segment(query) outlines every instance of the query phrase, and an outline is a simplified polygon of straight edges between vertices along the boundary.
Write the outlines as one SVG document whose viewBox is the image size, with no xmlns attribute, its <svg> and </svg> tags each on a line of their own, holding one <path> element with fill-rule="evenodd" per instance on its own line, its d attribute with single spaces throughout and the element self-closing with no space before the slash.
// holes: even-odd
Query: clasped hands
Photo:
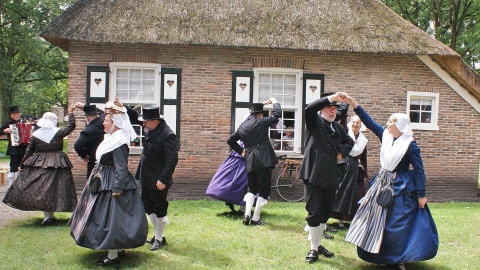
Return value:
<svg viewBox="0 0 480 270">
<path fill-rule="evenodd" d="M 331 102 L 335 101 L 340 102 L 344 102 L 355 108 L 358 106 L 358 103 L 350 96 L 345 92 L 337 92 L 329 97 L 329 98 Z"/>
<path fill-rule="evenodd" d="M 273 97 L 263 102 L 264 105 L 272 104 L 277 103 L 277 101 L 275 97 Z"/>
</svg>

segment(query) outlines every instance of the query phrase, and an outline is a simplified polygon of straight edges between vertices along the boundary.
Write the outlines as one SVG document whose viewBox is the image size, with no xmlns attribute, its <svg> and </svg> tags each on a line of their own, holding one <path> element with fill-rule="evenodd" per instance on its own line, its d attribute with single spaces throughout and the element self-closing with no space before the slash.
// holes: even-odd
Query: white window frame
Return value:
<svg viewBox="0 0 480 270">
<path fill-rule="evenodd" d="M 265 100 L 259 100 L 259 76 L 261 73 L 276 74 L 283 74 L 294 75 L 296 76 L 295 85 L 295 105 L 286 105 L 279 101 L 282 107 L 282 117 L 283 115 L 283 111 L 294 111 L 296 116 L 295 120 L 294 133 L 294 151 L 275 150 L 275 152 L 285 154 L 292 153 L 301 154 L 302 131 L 303 115 L 302 111 L 303 95 L 303 70 L 299 69 L 281 68 L 254 68 L 253 102 L 262 102 Z M 264 108 L 266 110 L 272 110 L 274 106 L 270 105 L 265 105 Z M 283 133 L 281 136 L 283 137 Z"/>
<path fill-rule="evenodd" d="M 418 130 L 439 130 L 438 124 L 439 102 L 439 93 L 421 92 L 407 91 L 407 106 L 406 110 L 408 115 L 410 115 L 410 107 L 412 99 L 428 99 L 432 101 L 431 122 L 429 123 L 415 123 L 411 122 L 411 128 Z"/>
<path fill-rule="evenodd" d="M 109 92 L 110 97 L 116 97 L 116 88 L 117 90 L 116 79 L 117 69 L 154 69 L 154 99 L 147 102 L 140 100 L 120 100 L 123 104 L 128 106 L 132 106 L 141 105 L 140 110 L 143 105 L 149 104 L 153 104 L 160 105 L 161 95 L 160 87 L 161 81 L 161 64 L 144 63 L 122 62 L 113 62 L 109 64 L 111 72 L 110 73 L 110 82 L 111 86 Z M 139 146 L 134 146 L 132 145 L 131 149 L 130 154 L 141 154 L 143 146 L 143 142 L 141 138 L 144 137 L 143 133 L 143 129 L 144 128 L 140 127 L 139 142 Z M 140 125 L 133 125 L 134 127 Z"/>
</svg>

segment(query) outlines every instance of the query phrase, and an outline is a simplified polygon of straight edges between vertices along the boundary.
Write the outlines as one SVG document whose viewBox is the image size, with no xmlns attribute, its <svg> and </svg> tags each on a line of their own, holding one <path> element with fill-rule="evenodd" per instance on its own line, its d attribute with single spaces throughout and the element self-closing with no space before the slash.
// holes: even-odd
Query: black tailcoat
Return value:
<svg viewBox="0 0 480 270">
<path fill-rule="evenodd" d="M 265 168 L 274 167 L 278 162 L 275 152 L 269 140 L 268 133 L 269 127 L 274 123 L 278 121 L 278 119 L 281 115 L 281 107 L 279 103 L 275 103 L 273 106 L 273 112 L 270 116 L 261 118 L 252 117 L 248 120 L 240 125 L 238 129 L 231 135 L 227 141 L 228 145 L 239 154 L 242 154 L 243 148 L 236 142 L 239 140 L 243 141 L 246 152 L 245 159 L 247 172 L 255 171 L 259 171 Z"/>
<path fill-rule="evenodd" d="M 335 121 L 332 123 L 335 130 L 334 133 L 327 124 L 329 123 L 319 114 L 320 110 L 331 104 L 327 97 L 323 97 L 314 101 L 307 106 L 305 110 L 306 133 L 305 138 L 305 156 L 299 174 L 299 178 L 304 180 L 317 187 L 334 191 L 338 189 L 337 157 L 338 153 L 341 153 L 343 157 L 347 156 L 355 143 L 345 131 L 342 125 Z"/>
<path fill-rule="evenodd" d="M 87 177 L 89 176 L 96 162 L 96 150 L 99 144 L 103 141 L 104 137 L 104 132 L 103 123 L 104 119 L 101 117 L 97 117 L 90 122 L 80 133 L 79 137 L 75 143 L 74 148 L 78 155 L 83 159 L 88 155 L 89 159 L 87 167 Z"/>
</svg>

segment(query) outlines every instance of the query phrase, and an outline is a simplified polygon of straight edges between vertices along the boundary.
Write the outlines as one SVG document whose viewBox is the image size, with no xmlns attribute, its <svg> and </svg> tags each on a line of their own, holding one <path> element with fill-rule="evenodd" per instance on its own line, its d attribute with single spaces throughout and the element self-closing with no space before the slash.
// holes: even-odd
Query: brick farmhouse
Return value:
<svg viewBox="0 0 480 270">
<path fill-rule="evenodd" d="M 300 1 L 250 0 L 241 1 L 219 0 L 206 1 L 190 0 L 179 1 L 173 0 L 118 0 L 114 1 L 82 0 L 74 3 L 42 32 L 41 37 L 69 52 L 69 103 L 80 101 L 100 105 L 117 96 L 126 104 L 139 108 L 146 104 L 159 104 L 169 124 L 179 137 L 179 161 L 170 195 L 172 199 L 204 198 L 208 183 L 229 152 L 226 140 L 247 113 L 250 102 L 260 102 L 274 96 L 282 105 L 283 112 L 282 121 L 270 132 L 276 152 L 295 158 L 302 158 L 303 108 L 323 92 L 345 91 L 355 97 L 377 122 L 384 124 L 392 113 L 403 112 L 410 115 L 416 141 L 421 148 L 427 177 L 427 196 L 430 201 L 479 201 L 478 188 L 480 141 L 480 76 L 465 64 L 457 53 L 403 19 L 378 0 L 322 0 Z M 68 138 L 68 149 L 78 190 L 85 184 L 85 166 L 73 149 L 73 144 L 84 127 L 83 112 L 76 112 L 78 127 Z M 379 169 L 379 140 L 367 130 L 369 169 L 372 175 Z M 142 144 L 141 139 L 131 148 L 130 169 L 135 172 Z M 294 128 L 293 148 L 285 149 L 282 135 L 287 127 Z M 138 127 L 139 138 L 144 134 Z"/>
</svg>

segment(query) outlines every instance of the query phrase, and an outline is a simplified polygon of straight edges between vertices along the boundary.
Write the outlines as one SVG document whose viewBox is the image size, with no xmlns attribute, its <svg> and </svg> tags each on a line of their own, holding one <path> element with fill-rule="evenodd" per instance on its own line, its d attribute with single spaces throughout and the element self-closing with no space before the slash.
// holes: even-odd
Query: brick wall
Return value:
<svg viewBox="0 0 480 270">
<path fill-rule="evenodd" d="M 440 93 L 439 131 L 424 131 L 414 130 L 414 137 L 422 151 L 427 179 L 427 198 L 432 201 L 479 201 L 477 183 L 478 175 L 479 145 L 478 127 L 480 123 L 480 114 L 467 104 L 464 100 L 413 55 L 365 54 L 285 50 L 256 49 L 191 46 L 115 45 L 79 43 L 72 42 L 70 49 L 69 78 L 69 102 L 84 101 L 86 93 L 86 66 L 108 66 L 109 62 L 128 62 L 160 63 L 163 67 L 182 68 L 180 144 L 179 161 L 174 177 L 175 183 L 169 196 L 174 199 L 189 198 L 203 198 L 209 181 L 229 152 L 226 142 L 230 132 L 231 70 L 252 70 L 252 59 L 265 58 L 287 59 L 291 62 L 304 64 L 304 73 L 319 73 L 325 75 L 325 90 L 330 92 L 345 91 L 354 96 L 378 123 L 385 123 L 392 112 L 405 112 L 407 91 L 424 91 Z M 85 123 L 78 111 L 77 129 L 69 136 L 69 155 L 74 165 L 73 173 L 80 192 L 85 180 L 85 166 L 75 154 L 73 145 Z M 368 130 L 369 170 L 373 176 L 379 167 L 378 155 L 380 143 Z M 136 170 L 139 156 L 132 156 L 129 160 L 132 173 Z"/>
</svg>

